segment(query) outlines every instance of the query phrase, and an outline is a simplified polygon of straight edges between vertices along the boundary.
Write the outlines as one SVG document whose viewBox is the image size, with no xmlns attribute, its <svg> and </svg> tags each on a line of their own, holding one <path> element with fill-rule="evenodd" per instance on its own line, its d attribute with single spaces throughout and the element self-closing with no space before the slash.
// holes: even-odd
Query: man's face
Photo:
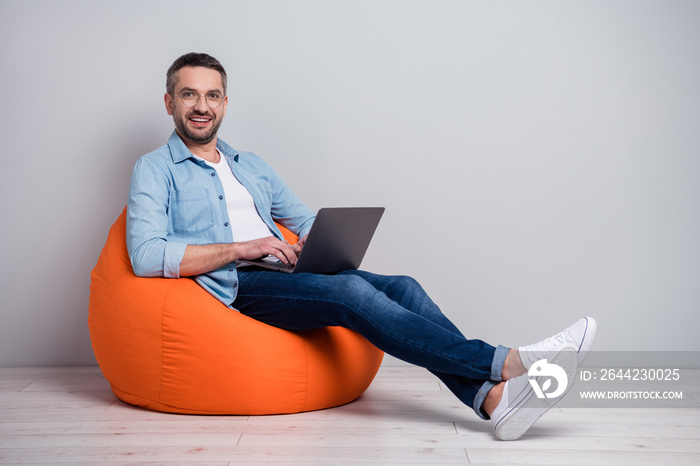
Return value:
<svg viewBox="0 0 700 466">
<path fill-rule="evenodd" d="M 178 78 L 174 90 L 174 95 L 165 93 L 165 103 L 168 114 L 173 116 L 176 130 L 182 139 L 191 144 L 198 145 L 206 145 L 215 139 L 223 118 L 226 112 L 227 97 L 223 96 L 223 103 L 218 107 L 212 108 L 204 97 L 217 92 L 222 97 L 224 93 L 221 75 L 217 70 L 201 67 L 182 67 L 177 74 Z M 191 107 L 186 106 L 181 96 L 189 93 L 200 96 L 198 103 Z"/>
</svg>

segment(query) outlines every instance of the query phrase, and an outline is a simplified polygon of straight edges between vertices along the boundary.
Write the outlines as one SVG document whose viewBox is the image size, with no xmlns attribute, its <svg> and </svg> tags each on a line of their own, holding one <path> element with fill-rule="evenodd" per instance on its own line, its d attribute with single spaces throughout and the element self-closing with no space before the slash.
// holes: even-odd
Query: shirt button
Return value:
<svg viewBox="0 0 700 466">
<path fill-rule="evenodd" d="M 233 286 L 233 288 L 237 288 L 237 283 L 234 283 Z"/>
<path fill-rule="evenodd" d="M 212 172 L 211 175 L 213 178 L 215 176 L 215 172 Z"/>
<path fill-rule="evenodd" d="M 223 200 L 223 195 L 219 195 L 219 199 L 222 200 Z"/>
<path fill-rule="evenodd" d="M 230 224 L 227 222 L 225 222 L 224 225 L 226 227 Z"/>
</svg>

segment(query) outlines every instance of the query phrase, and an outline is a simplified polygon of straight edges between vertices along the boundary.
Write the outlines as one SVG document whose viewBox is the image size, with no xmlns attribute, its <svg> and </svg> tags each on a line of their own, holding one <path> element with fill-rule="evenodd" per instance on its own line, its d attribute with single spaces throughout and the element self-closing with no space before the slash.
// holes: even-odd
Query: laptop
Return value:
<svg viewBox="0 0 700 466">
<path fill-rule="evenodd" d="M 273 256 L 254 260 L 238 260 L 238 264 L 251 265 L 288 273 L 314 273 L 323 274 L 355 269 L 359 268 L 385 209 L 381 207 L 343 207 L 339 208 L 322 208 L 318 212 L 301 253 L 295 265 L 285 264 Z"/>
</svg>

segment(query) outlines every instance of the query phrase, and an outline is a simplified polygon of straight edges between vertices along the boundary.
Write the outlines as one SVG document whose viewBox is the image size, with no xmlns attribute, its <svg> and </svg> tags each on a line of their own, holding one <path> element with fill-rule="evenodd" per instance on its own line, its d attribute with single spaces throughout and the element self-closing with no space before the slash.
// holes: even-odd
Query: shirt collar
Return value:
<svg viewBox="0 0 700 466">
<path fill-rule="evenodd" d="M 178 163 L 190 158 L 194 159 L 193 155 L 178 135 L 176 131 L 173 131 L 168 141 L 168 145 L 170 150 L 172 159 L 174 163 Z M 219 138 L 217 141 L 217 149 L 225 156 L 230 159 L 233 159 L 234 162 L 238 162 L 238 152 L 222 140 Z"/>
</svg>

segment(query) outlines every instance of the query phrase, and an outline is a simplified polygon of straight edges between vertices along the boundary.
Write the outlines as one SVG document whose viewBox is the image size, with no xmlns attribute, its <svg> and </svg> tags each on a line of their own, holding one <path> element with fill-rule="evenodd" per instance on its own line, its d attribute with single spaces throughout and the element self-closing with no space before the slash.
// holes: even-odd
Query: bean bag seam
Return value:
<svg viewBox="0 0 700 466">
<path fill-rule="evenodd" d="M 161 338 L 160 361 L 159 367 L 160 371 L 159 377 L 158 402 L 165 404 L 162 400 L 163 382 L 164 349 L 165 345 L 165 320 L 164 316 L 169 294 L 172 289 L 172 286 L 168 286 L 164 296 L 161 308 Z"/>
<path fill-rule="evenodd" d="M 310 367 L 308 353 L 308 345 L 307 341 L 303 340 L 303 346 L 305 359 L 306 373 L 306 377 L 304 395 L 304 400 L 302 406 L 302 411 L 305 411 L 307 406 L 309 391 L 309 378 Z"/>
<path fill-rule="evenodd" d="M 124 390 L 110 383 L 113 391 L 115 389 L 120 392 L 142 400 L 160 404 L 172 408 L 179 411 L 166 411 L 164 412 L 177 414 L 178 413 L 182 413 L 186 414 L 193 413 L 197 414 L 208 413 L 208 415 L 222 415 L 217 411 L 197 408 L 196 410 L 164 402 L 160 400 L 156 400 L 132 393 L 130 391 Z M 152 408 L 146 407 L 143 405 L 136 405 L 146 409 L 153 410 Z M 240 416 L 239 414 L 225 414 L 230 415 Z M 125 401 L 120 399 L 120 401 L 125 402 Z"/>
</svg>

